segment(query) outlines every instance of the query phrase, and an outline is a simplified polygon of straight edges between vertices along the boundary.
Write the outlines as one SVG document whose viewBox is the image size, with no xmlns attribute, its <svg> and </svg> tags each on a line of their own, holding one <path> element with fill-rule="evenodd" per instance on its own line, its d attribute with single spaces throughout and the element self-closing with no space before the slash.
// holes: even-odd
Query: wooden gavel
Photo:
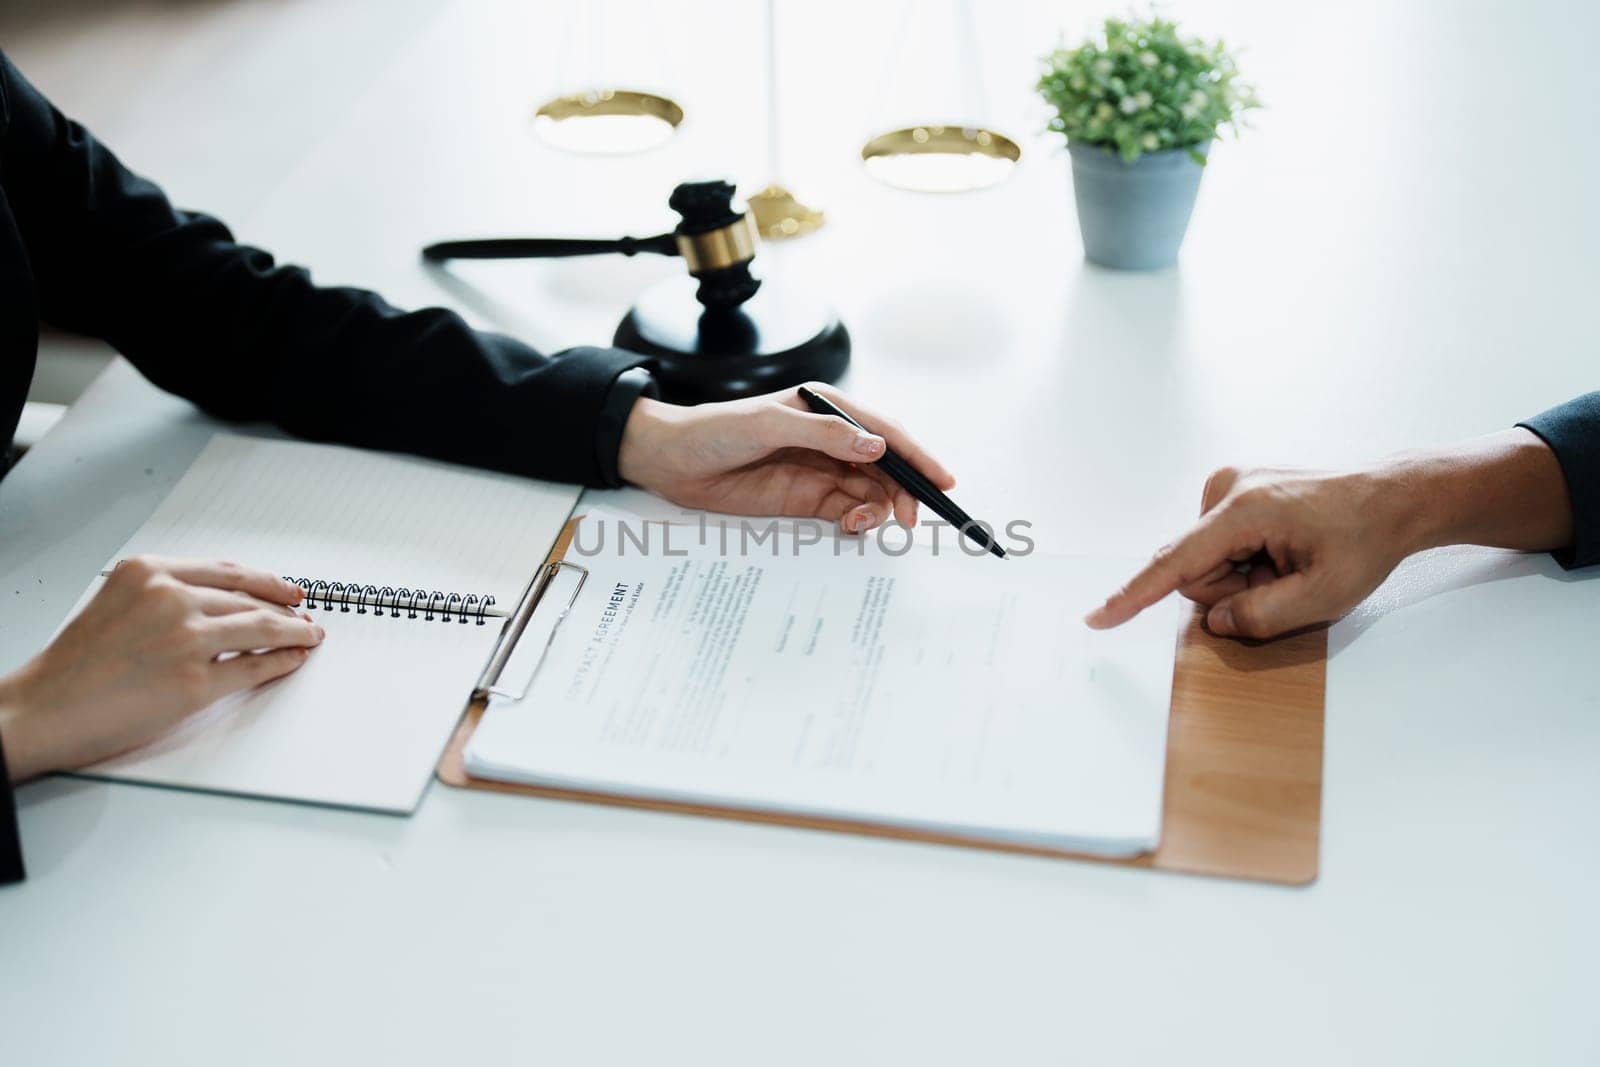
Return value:
<svg viewBox="0 0 1600 1067">
<path fill-rule="evenodd" d="M 582 238 L 509 238 L 447 241 L 426 246 L 421 253 L 430 263 L 455 259 L 502 259 L 547 258 L 617 253 L 628 256 L 647 253 L 681 257 L 699 283 L 695 296 L 709 311 L 727 311 L 738 307 L 754 296 L 762 283 L 749 272 L 758 241 L 754 222 L 747 213 L 733 210 L 734 186 L 726 181 L 685 182 L 675 187 L 668 204 L 682 219 L 671 232 L 643 238 L 588 239 Z"/>
</svg>

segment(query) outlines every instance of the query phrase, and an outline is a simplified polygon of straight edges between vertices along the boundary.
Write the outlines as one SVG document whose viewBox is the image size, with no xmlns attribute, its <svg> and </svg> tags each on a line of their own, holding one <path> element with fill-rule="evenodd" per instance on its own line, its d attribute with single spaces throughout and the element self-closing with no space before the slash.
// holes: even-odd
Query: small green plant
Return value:
<svg viewBox="0 0 1600 1067">
<path fill-rule="evenodd" d="M 1176 22 L 1152 14 L 1147 18 L 1107 18 L 1101 35 L 1070 49 L 1062 46 L 1046 57 L 1037 90 L 1056 113 L 1048 125 L 1071 143 L 1102 145 L 1131 164 L 1145 153 L 1184 147 L 1203 166 L 1205 159 L 1198 147 L 1213 139 L 1224 124 L 1237 134 L 1244 112 L 1260 106 L 1253 87 L 1238 80 L 1236 64 L 1222 42 L 1181 36 Z"/>
</svg>

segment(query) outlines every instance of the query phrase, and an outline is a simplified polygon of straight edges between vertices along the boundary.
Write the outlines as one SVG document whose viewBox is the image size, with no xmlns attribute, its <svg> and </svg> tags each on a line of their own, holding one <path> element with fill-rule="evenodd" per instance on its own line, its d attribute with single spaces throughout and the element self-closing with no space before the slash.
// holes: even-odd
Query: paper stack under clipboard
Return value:
<svg viewBox="0 0 1600 1067">
<path fill-rule="evenodd" d="M 1005 562 L 915 549 L 894 556 L 870 543 L 741 546 L 736 553 L 687 527 L 651 552 L 618 553 L 619 540 L 579 536 L 575 518 L 553 550 L 517 647 L 461 723 L 438 772 L 452 785 L 1291 883 L 1315 877 L 1321 770 L 1322 636 L 1253 649 L 1211 638 L 1169 604 L 1129 629 L 1094 635 L 1077 622 L 1116 564 L 1042 555 Z"/>
</svg>

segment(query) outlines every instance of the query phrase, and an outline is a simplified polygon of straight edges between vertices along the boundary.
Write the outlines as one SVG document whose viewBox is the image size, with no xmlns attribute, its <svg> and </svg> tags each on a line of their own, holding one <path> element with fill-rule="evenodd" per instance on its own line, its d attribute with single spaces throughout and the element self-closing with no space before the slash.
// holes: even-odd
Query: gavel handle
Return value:
<svg viewBox="0 0 1600 1067">
<path fill-rule="evenodd" d="M 520 238 L 449 241 L 432 244 L 423 249 L 422 254 L 427 261 L 438 262 L 453 259 L 509 259 L 566 257 L 610 253 L 618 253 L 629 256 L 642 252 L 667 255 L 678 255 L 675 235 L 671 232 L 644 238 L 624 237 L 616 239 L 544 238 Z"/>
</svg>

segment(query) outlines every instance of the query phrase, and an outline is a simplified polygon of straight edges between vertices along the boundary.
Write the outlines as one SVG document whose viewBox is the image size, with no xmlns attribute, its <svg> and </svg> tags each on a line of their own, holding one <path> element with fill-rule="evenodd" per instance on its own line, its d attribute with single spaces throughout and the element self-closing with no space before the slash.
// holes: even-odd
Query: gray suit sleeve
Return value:
<svg viewBox="0 0 1600 1067">
<path fill-rule="evenodd" d="M 1567 569 L 1600 564 L 1600 391 L 1586 394 L 1518 424 L 1540 437 L 1554 452 L 1565 477 L 1574 519 L 1574 541 L 1572 547 L 1554 553 L 1556 559 Z"/>
</svg>

